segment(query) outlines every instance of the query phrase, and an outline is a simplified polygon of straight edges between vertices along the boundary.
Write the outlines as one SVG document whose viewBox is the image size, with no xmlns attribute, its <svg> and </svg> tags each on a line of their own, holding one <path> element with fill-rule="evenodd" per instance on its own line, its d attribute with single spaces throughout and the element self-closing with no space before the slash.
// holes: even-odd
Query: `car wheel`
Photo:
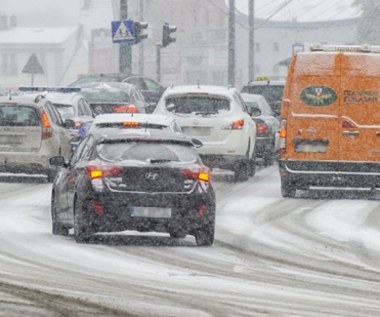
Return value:
<svg viewBox="0 0 380 317">
<path fill-rule="evenodd" d="M 239 163 L 236 163 L 236 167 L 234 170 L 235 176 L 234 178 L 235 182 L 243 182 L 248 180 L 249 179 L 251 167 L 250 168 L 251 163 L 250 160 L 245 160 Z"/>
<path fill-rule="evenodd" d="M 55 235 L 68 235 L 69 233 L 69 229 L 65 226 L 59 223 L 57 215 L 57 206 L 54 193 L 53 195 L 52 193 L 51 205 L 51 209 L 52 229 L 52 234 Z"/>
<path fill-rule="evenodd" d="M 204 226 L 203 226 L 196 231 L 195 235 L 195 239 L 197 246 L 210 246 L 214 243 L 215 224 L 216 223 L 212 222 Z"/>
<path fill-rule="evenodd" d="M 79 200 L 75 200 L 74 209 L 74 237 L 76 242 L 79 243 L 84 243 L 88 242 L 91 236 L 91 232 L 90 227 L 89 227 L 84 224 L 82 204 Z"/>
<path fill-rule="evenodd" d="M 291 186 L 288 182 L 281 180 L 281 193 L 284 198 L 294 198 L 296 194 L 296 189 L 292 184 Z"/>
</svg>

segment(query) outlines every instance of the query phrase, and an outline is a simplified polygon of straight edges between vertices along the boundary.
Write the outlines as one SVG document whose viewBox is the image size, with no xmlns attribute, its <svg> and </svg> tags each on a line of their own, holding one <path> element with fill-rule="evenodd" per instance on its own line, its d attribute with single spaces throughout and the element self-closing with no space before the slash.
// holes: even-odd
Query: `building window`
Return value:
<svg viewBox="0 0 380 317">
<path fill-rule="evenodd" d="M 278 52 L 279 50 L 279 43 L 278 42 L 274 42 L 273 44 L 273 48 L 274 52 Z"/>
</svg>

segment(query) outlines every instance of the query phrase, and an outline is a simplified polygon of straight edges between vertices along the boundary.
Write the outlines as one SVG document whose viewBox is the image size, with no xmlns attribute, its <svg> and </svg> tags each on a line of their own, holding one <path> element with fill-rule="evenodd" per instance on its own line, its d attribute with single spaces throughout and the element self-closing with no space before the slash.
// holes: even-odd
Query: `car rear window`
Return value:
<svg viewBox="0 0 380 317">
<path fill-rule="evenodd" d="M 181 114 L 193 114 L 197 115 L 210 114 L 216 114 L 226 112 L 230 110 L 230 101 L 226 98 L 219 97 L 215 96 L 201 96 L 197 95 L 193 96 L 187 96 L 182 96 L 170 97 L 166 99 L 166 109 L 171 112 Z"/>
<path fill-rule="evenodd" d="M 72 119 L 74 116 L 74 109 L 72 105 L 67 105 L 54 103 L 54 105 L 59 112 L 63 120 L 70 119 Z"/>
<path fill-rule="evenodd" d="M 263 95 L 269 103 L 271 103 L 282 100 L 284 87 L 283 85 L 257 85 L 253 86 L 247 86 L 243 87 L 242 92 L 242 93 L 246 93 Z"/>
<path fill-rule="evenodd" d="M 39 114 L 38 110 L 32 107 L 19 105 L 15 106 L 9 105 L 0 105 L 0 126 L 39 126 L 40 124 Z"/>
<path fill-rule="evenodd" d="M 104 90 L 100 90 L 88 91 L 82 90 L 81 93 L 87 100 L 90 103 L 130 103 L 131 99 L 128 93 L 124 92 L 125 91 L 111 90 L 110 91 Z"/>
<path fill-rule="evenodd" d="M 188 163 L 197 161 L 198 157 L 193 148 L 187 145 L 166 143 L 138 141 L 131 141 L 129 142 L 122 142 L 102 143 L 97 146 L 99 156 L 105 160 L 118 161 L 132 160 L 143 161 L 150 163 L 173 162 L 184 162 Z"/>
</svg>

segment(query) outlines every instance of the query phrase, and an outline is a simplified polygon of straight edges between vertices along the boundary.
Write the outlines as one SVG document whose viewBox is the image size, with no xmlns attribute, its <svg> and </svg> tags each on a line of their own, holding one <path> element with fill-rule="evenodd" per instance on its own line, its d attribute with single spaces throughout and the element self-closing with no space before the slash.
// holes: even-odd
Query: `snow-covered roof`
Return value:
<svg viewBox="0 0 380 317">
<path fill-rule="evenodd" d="M 148 123 L 156 125 L 170 126 L 169 125 L 174 119 L 168 116 L 156 114 L 146 114 L 140 113 L 136 114 L 128 113 L 112 113 L 110 114 L 100 114 L 96 116 L 93 123 L 94 125 L 108 123 L 119 123 L 128 121 L 129 122 Z"/>
<path fill-rule="evenodd" d="M 66 41 L 73 33 L 77 32 L 78 28 L 76 27 L 62 27 L 40 28 L 31 28 L 18 27 L 5 30 L 0 30 L 0 41 L 1 45 L 6 44 L 16 44 L 20 45 L 31 44 L 60 44 Z"/>
<path fill-rule="evenodd" d="M 225 86 L 203 85 L 181 85 L 177 86 L 171 86 L 166 89 L 164 93 L 165 96 L 177 94 L 185 94 L 187 93 L 192 94 L 203 93 L 226 96 L 227 97 L 231 97 L 232 91 L 236 88 L 230 88 Z"/>
</svg>

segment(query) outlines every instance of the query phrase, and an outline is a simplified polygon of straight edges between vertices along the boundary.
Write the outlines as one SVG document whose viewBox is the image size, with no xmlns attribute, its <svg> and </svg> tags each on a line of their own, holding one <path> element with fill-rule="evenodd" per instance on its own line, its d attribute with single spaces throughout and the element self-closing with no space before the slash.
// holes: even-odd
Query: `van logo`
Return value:
<svg viewBox="0 0 380 317">
<path fill-rule="evenodd" d="M 327 106 L 333 103 L 334 103 L 337 98 L 337 94 L 336 93 L 332 88 L 325 86 L 310 86 L 306 88 L 301 92 L 300 98 L 304 103 L 311 106 L 320 107 Z"/>
</svg>

